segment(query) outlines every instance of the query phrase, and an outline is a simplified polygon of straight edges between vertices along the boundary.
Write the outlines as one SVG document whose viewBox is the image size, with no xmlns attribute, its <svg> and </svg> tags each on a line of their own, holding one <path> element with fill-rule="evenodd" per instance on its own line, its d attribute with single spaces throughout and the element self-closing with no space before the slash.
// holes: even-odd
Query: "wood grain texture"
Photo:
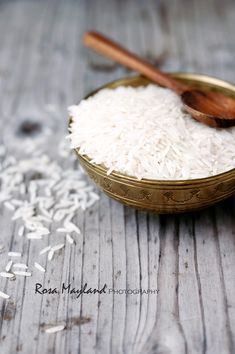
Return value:
<svg viewBox="0 0 235 354">
<path fill-rule="evenodd" d="M 48 272 L 44 274 L 36 273 L 30 278 L 13 281 L 0 280 L 0 289 L 13 294 L 10 301 L 0 300 L 0 354 L 72 353 L 157 354 L 184 353 L 231 354 L 235 352 L 235 209 L 234 197 L 210 210 L 179 216 L 163 216 L 151 215 L 127 208 L 100 193 L 100 200 L 89 210 L 78 213 L 75 221 L 83 231 L 74 248 L 68 248 L 50 263 L 44 262 Z M 20 124 L 27 119 L 40 122 L 43 128 L 51 128 L 56 132 L 46 144 L 49 154 L 59 159 L 55 150 L 67 130 L 66 109 L 68 105 L 79 101 L 86 93 L 102 84 L 132 73 L 90 52 L 81 45 L 82 34 L 86 31 L 93 29 L 106 33 L 135 52 L 160 66 L 162 70 L 199 72 L 216 76 L 235 82 L 234 58 L 235 48 L 234 36 L 235 4 L 232 0 L 153 1 L 107 1 L 74 1 L 6 0 L 0 2 L 0 90 L 1 138 L 13 153 L 20 157 L 22 138 L 16 133 Z M 158 294 L 109 294 L 75 297 L 64 295 L 34 295 L 35 282 L 41 282 L 47 287 L 59 287 L 62 282 L 70 282 L 78 288 L 87 281 L 91 287 L 98 287 L 105 283 L 112 289 L 158 289 Z M 32 265 L 39 250 L 47 244 L 27 241 L 16 236 L 20 224 L 11 222 L 11 212 L 0 206 L 0 240 L 6 247 L 23 251 L 23 261 Z M 48 335 L 43 331 L 44 325 L 56 323 L 64 320 L 68 329 L 57 334 Z M 6 255 L 2 254 L 0 260 L 1 269 L 6 265 Z M 54 107 L 53 111 L 48 110 L 48 104 Z"/>
</svg>

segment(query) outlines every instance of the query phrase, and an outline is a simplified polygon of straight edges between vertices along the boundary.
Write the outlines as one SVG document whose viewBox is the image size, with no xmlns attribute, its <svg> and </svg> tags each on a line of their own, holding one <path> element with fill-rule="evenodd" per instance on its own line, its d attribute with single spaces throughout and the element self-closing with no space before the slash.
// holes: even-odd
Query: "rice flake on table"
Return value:
<svg viewBox="0 0 235 354">
<path fill-rule="evenodd" d="M 181 100 L 175 93 L 170 90 L 151 84 L 144 87 L 119 87 L 115 89 L 103 89 L 91 97 L 81 101 L 79 105 L 69 106 L 69 113 L 72 119 L 69 138 L 71 142 L 71 148 L 78 148 L 81 155 L 87 155 L 93 163 L 106 165 L 109 175 L 114 170 L 140 179 L 144 178 L 162 180 L 177 180 L 199 178 L 215 175 L 235 168 L 235 127 L 223 129 L 209 127 L 193 119 L 189 114 L 184 112 Z"/>
<path fill-rule="evenodd" d="M 0 276 L 6 278 L 13 278 L 14 276 L 14 274 L 9 272 L 0 272 Z"/>
<path fill-rule="evenodd" d="M 35 262 L 34 265 L 35 268 L 42 272 L 45 272 L 45 268 L 41 266 L 38 262 Z"/>
<path fill-rule="evenodd" d="M 43 154 L 42 156 L 29 158 L 20 160 L 14 160 L 12 165 L 9 160 L 4 169 L 0 170 L 0 180 L 1 184 L 0 199 L 7 208 L 13 212 L 12 219 L 14 221 L 20 220 L 22 224 L 17 232 L 21 238 L 25 232 L 28 239 L 40 239 L 48 236 L 50 232 L 48 223 L 63 222 L 63 228 L 58 228 L 58 232 L 75 232 L 80 234 L 80 229 L 71 220 L 75 215 L 77 210 L 86 208 L 93 204 L 99 197 L 93 190 L 93 186 L 90 186 L 84 179 L 84 174 L 80 167 L 77 169 L 65 169 L 56 162 L 50 159 L 47 155 Z M 26 192 L 25 199 L 16 200 L 16 195 L 20 190 L 23 185 Z M 10 203 L 13 198 L 15 203 Z M 52 191 L 48 194 L 48 188 Z"/>
<path fill-rule="evenodd" d="M 28 242 L 35 242 L 35 247 L 38 248 L 38 255 L 42 256 L 47 253 L 48 260 L 52 260 L 55 253 L 61 250 L 65 247 L 65 242 L 75 245 L 71 233 L 81 234 L 79 227 L 72 221 L 78 210 L 84 210 L 94 204 L 100 198 L 94 191 L 94 187 L 88 183 L 81 167 L 75 163 L 75 158 L 71 158 L 71 153 L 66 141 L 59 145 L 60 163 L 56 160 L 43 153 L 34 141 L 30 140 L 25 143 L 23 149 L 26 154 L 23 158 L 19 159 L 10 154 L 4 145 L 0 145 L 0 206 L 6 209 L 12 220 L 12 223 L 17 223 L 16 234 L 23 243 Z M 35 276 L 31 271 L 33 267 L 43 273 L 47 270 L 35 259 L 29 266 L 24 263 L 13 263 L 13 259 L 24 258 L 24 253 L 13 250 L 9 250 L 4 244 L 0 244 L 0 249 L 2 254 L 9 258 L 4 269 L 0 269 L 0 276 L 6 279 Z M 10 296 L 0 291 L 0 297 L 7 300 Z M 51 333 L 61 330 L 60 327 L 51 329 Z M 53 236 L 53 246 L 47 244 Z M 64 163 L 68 164 L 69 161 L 70 167 L 64 168 Z M 58 243 L 55 242 L 58 237 Z"/>
<path fill-rule="evenodd" d="M 32 273 L 31 272 L 23 271 L 16 271 L 12 272 L 16 275 L 18 275 L 28 277 L 32 276 Z"/>
<path fill-rule="evenodd" d="M 7 264 L 5 268 L 5 271 L 8 272 L 10 271 L 12 266 L 13 262 L 11 259 Z"/>
<path fill-rule="evenodd" d="M 49 334 L 56 333 L 65 329 L 65 325 L 55 325 L 57 326 L 52 326 L 45 329 L 45 332 Z"/>
<path fill-rule="evenodd" d="M 20 252 L 16 252 L 10 251 L 9 253 L 8 251 L 8 256 L 13 257 L 21 257 L 21 253 Z"/>
<path fill-rule="evenodd" d="M 14 265 L 13 263 L 13 268 L 28 269 L 28 266 L 26 264 L 22 263 L 15 263 Z"/>
<path fill-rule="evenodd" d="M 1 291 L 0 292 L 0 297 L 5 299 L 9 299 L 11 297 L 9 295 Z"/>
</svg>

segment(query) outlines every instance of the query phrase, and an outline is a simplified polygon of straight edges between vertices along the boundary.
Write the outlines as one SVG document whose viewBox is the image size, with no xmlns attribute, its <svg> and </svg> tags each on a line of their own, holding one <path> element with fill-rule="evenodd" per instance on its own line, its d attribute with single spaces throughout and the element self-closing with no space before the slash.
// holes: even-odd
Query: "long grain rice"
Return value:
<svg viewBox="0 0 235 354">
<path fill-rule="evenodd" d="M 13 262 L 11 259 L 7 264 L 5 268 L 6 272 L 9 272 L 11 269 Z"/>
<path fill-rule="evenodd" d="M 14 274 L 17 275 L 28 277 L 30 277 L 32 275 L 31 272 L 21 271 L 14 271 Z"/>
<path fill-rule="evenodd" d="M 9 253 L 8 251 L 8 256 L 13 257 L 21 257 L 21 253 L 20 252 L 16 252 L 10 251 Z"/>
<path fill-rule="evenodd" d="M 28 266 L 26 264 L 22 263 L 15 263 L 14 265 L 13 263 L 13 268 L 28 269 Z"/>
<path fill-rule="evenodd" d="M 51 247 L 52 246 L 48 246 L 44 248 L 38 253 L 41 255 L 46 253 L 50 251 Z"/>
<path fill-rule="evenodd" d="M 93 96 L 83 101 L 77 106 L 69 106 L 69 112 L 73 120 L 70 131 L 71 148 L 79 148 L 80 154 L 88 156 L 93 163 L 105 165 L 108 169 L 108 174 L 117 171 L 142 179 L 175 180 L 199 178 L 215 175 L 235 168 L 235 127 L 224 129 L 215 129 L 202 124 L 195 120 L 188 114 L 183 111 L 183 106 L 179 97 L 172 91 L 152 85 L 145 87 L 119 87 L 115 89 L 103 89 Z M 87 205 L 82 204 L 80 208 L 84 209 Z"/>
</svg>

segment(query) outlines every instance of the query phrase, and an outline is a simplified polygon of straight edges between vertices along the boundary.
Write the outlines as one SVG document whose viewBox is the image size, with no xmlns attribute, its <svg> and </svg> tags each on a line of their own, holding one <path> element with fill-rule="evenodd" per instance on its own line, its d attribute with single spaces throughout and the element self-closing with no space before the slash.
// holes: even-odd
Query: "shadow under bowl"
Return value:
<svg viewBox="0 0 235 354">
<path fill-rule="evenodd" d="M 119 172 L 113 172 L 108 176 L 106 166 L 93 164 L 90 158 L 79 153 L 79 149 L 75 149 L 77 155 L 81 164 L 93 182 L 104 192 L 109 196 L 128 206 L 161 214 L 188 212 L 208 207 L 231 196 L 235 193 L 235 168 L 229 171 L 213 176 L 205 178 L 185 180 L 154 180 L 146 179 L 138 180 L 137 178 L 129 176 Z M 198 74 L 178 73 L 171 74 L 169 75 L 197 88 L 213 90 L 224 93 L 235 98 L 235 86 L 225 81 L 216 78 Z M 89 94 L 86 98 L 95 94 L 100 90 L 104 88 L 108 88 L 112 89 L 121 86 L 130 86 L 135 87 L 148 85 L 151 81 L 145 78 L 139 76 L 137 77 L 130 77 L 114 81 L 103 86 Z"/>
</svg>

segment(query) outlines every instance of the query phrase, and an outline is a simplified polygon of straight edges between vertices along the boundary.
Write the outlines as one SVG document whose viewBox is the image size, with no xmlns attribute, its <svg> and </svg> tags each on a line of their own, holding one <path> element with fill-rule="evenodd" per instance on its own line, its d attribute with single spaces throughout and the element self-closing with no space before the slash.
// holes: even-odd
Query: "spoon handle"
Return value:
<svg viewBox="0 0 235 354">
<path fill-rule="evenodd" d="M 86 32 L 83 39 L 85 45 L 91 48 L 100 54 L 142 74 L 151 80 L 157 83 L 174 91 L 178 94 L 181 94 L 185 91 L 189 89 L 189 87 L 177 80 L 176 80 L 156 69 L 155 66 L 149 63 L 143 59 L 125 49 L 115 42 L 99 33 L 95 32 Z"/>
</svg>

